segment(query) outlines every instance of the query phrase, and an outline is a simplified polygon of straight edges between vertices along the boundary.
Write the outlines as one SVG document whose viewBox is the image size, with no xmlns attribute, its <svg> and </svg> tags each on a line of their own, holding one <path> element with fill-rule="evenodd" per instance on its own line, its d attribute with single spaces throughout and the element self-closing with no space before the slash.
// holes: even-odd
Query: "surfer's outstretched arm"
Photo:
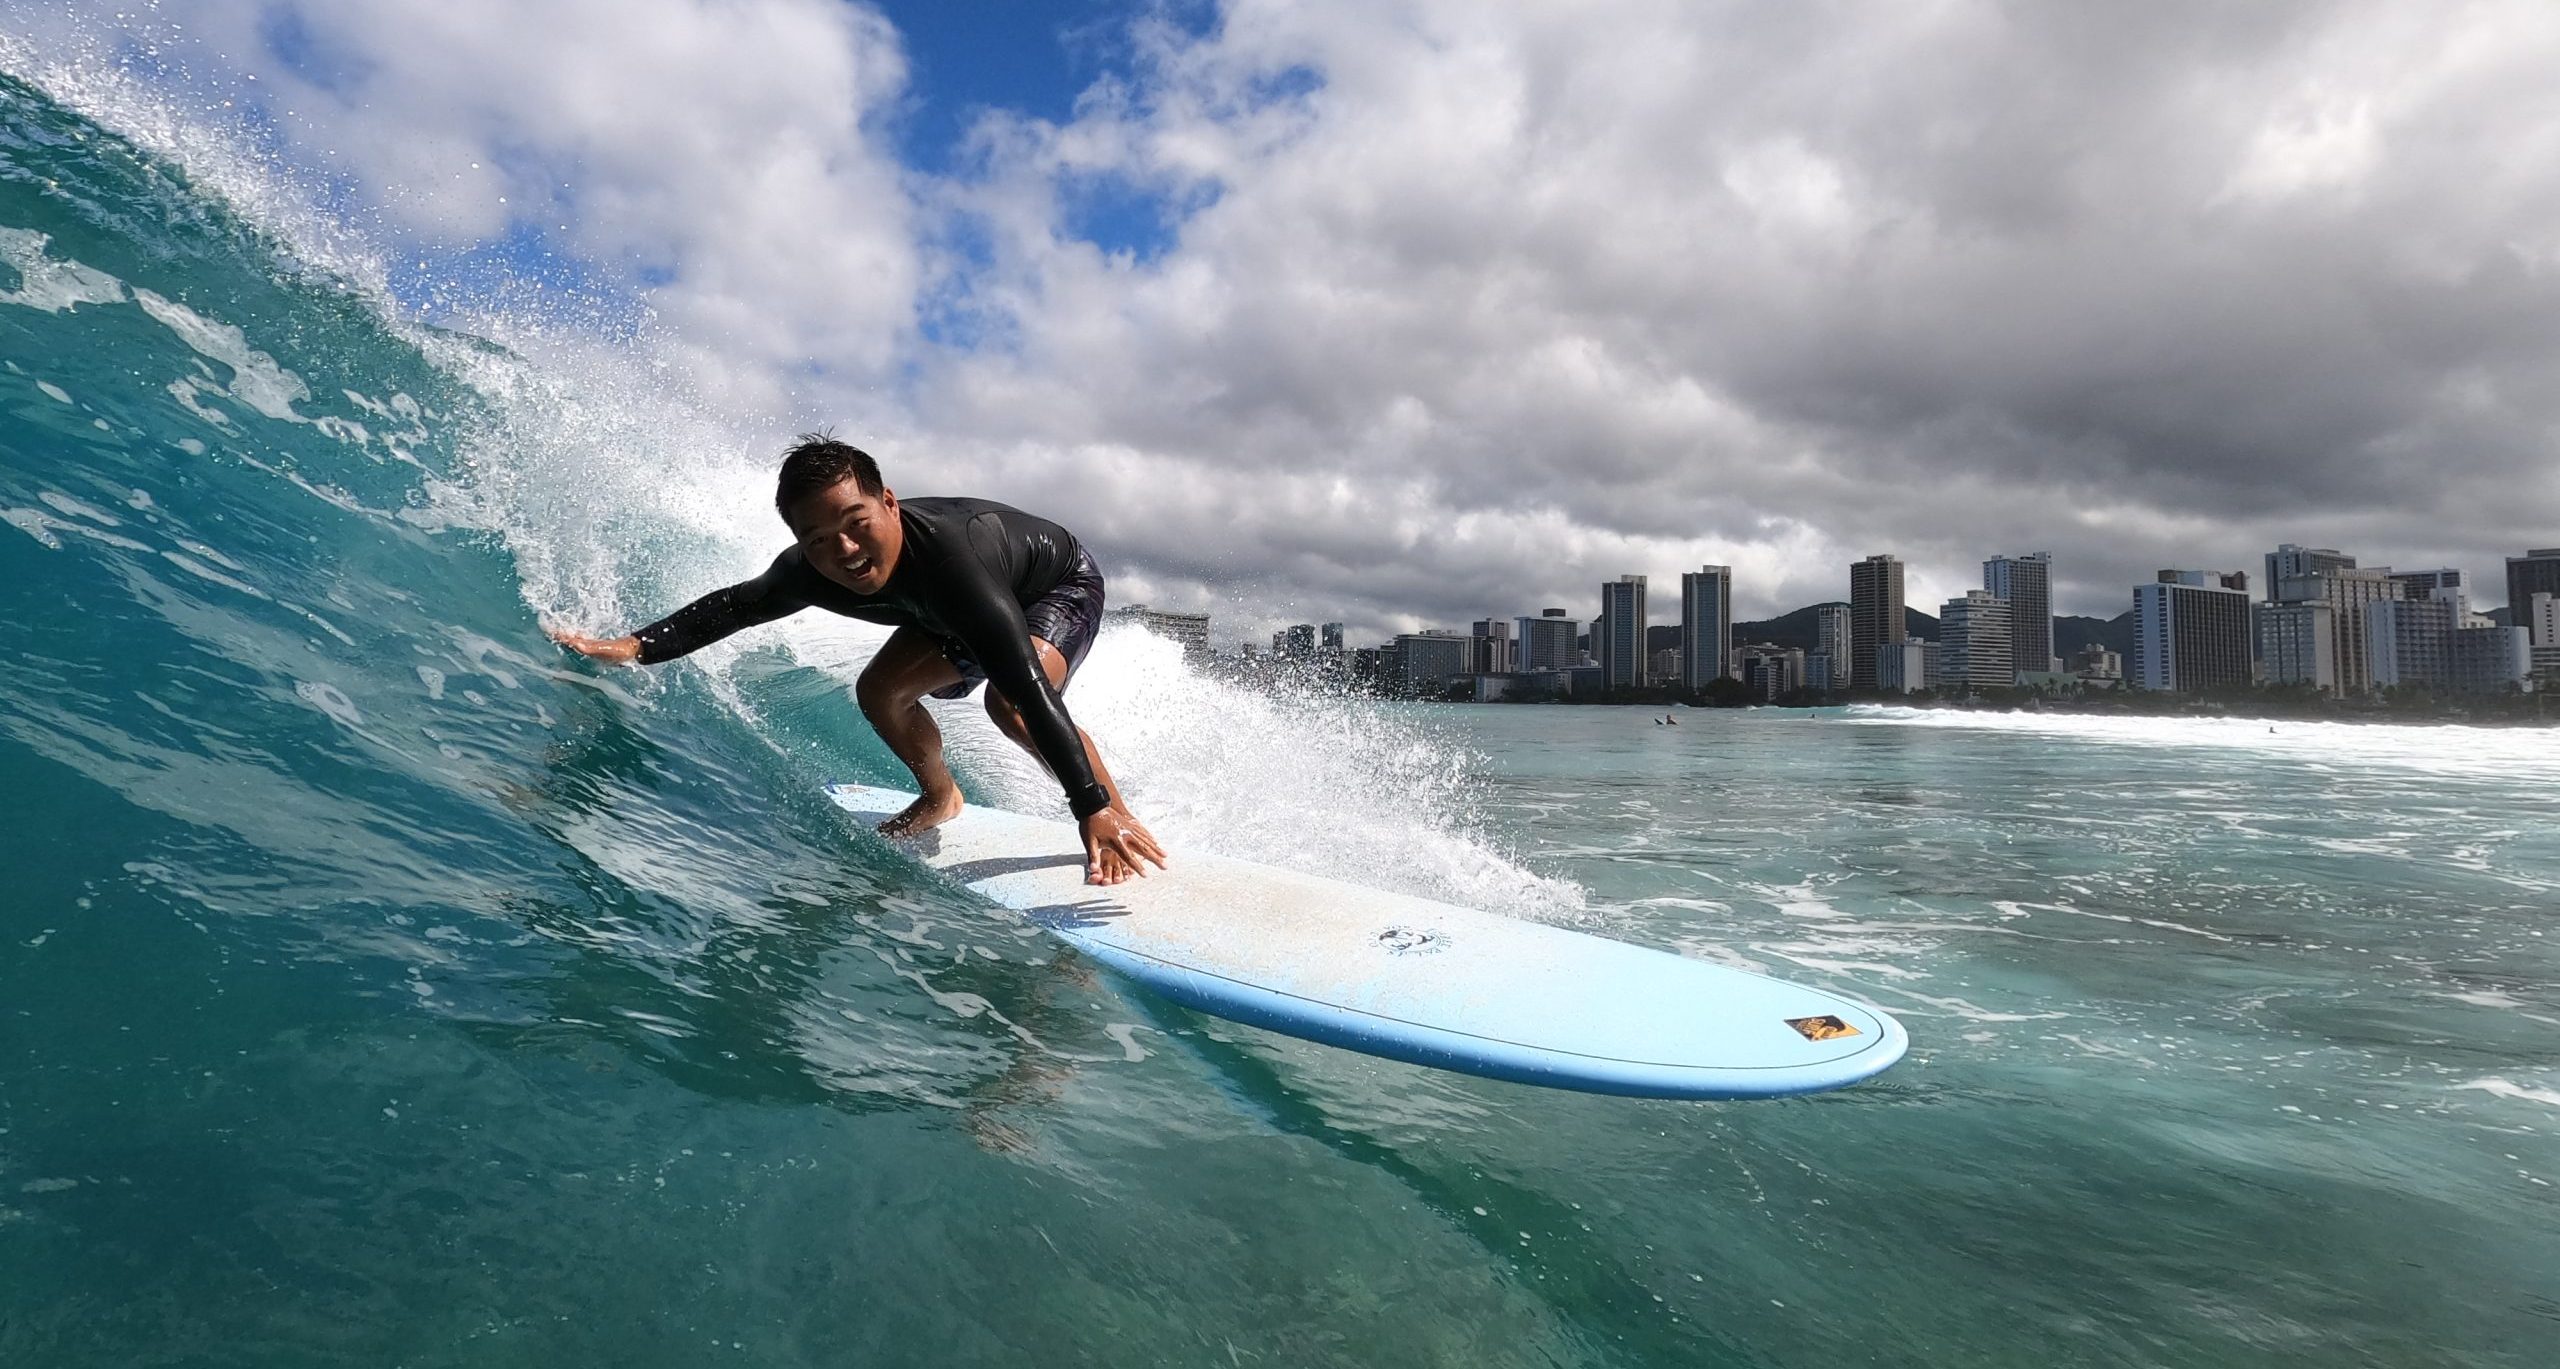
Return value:
<svg viewBox="0 0 2560 1369">
<path fill-rule="evenodd" d="M 615 638 L 595 638 L 563 630 L 547 629 L 554 642 L 588 657 L 616 664 L 654 664 L 681 657 L 744 629 L 781 618 L 807 605 L 804 597 L 790 589 L 792 553 L 787 552 L 757 578 L 714 591 L 632 634 Z"/>
</svg>

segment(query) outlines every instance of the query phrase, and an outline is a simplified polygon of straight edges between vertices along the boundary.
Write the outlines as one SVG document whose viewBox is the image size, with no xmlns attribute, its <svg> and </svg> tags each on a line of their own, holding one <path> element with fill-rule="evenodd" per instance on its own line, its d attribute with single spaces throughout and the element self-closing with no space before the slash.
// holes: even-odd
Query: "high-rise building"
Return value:
<svg viewBox="0 0 2560 1369">
<path fill-rule="evenodd" d="M 2155 582 L 2135 586 L 2136 654 L 2131 683 L 2142 689 L 2193 692 L 2251 682 L 2251 623 L 2247 578 L 2244 573 L 2162 570 Z"/>
<path fill-rule="evenodd" d="M 2496 694 L 2522 689 L 2532 677 L 2533 655 L 2526 628 L 2489 626 L 2460 628 L 2451 634 L 2452 689 L 2457 693 Z"/>
<path fill-rule="evenodd" d="M 2530 610 L 2532 596 L 2537 593 L 2549 593 L 2560 597 L 2560 547 L 2529 550 L 2524 556 L 2506 558 L 2507 599 L 2510 625 L 2522 625 Z M 2543 646 L 2560 645 L 2560 641 L 2551 640 L 2536 636 L 2532 645 Z"/>
<path fill-rule="evenodd" d="M 1517 664 L 1521 671 L 1569 670 L 1578 663 L 1576 643 L 1579 628 L 1563 608 L 1546 608 L 1539 617 L 1520 616 L 1515 621 L 1518 639 Z"/>
<path fill-rule="evenodd" d="M 2016 557 L 1994 557 L 1984 562 L 1984 590 L 2009 603 L 2013 676 L 2051 672 L 2056 669 L 2051 593 L 2051 552 L 2038 552 Z"/>
<path fill-rule="evenodd" d="M 1940 679 L 1949 688 L 1963 690 L 2007 688 L 2015 684 L 2017 677 L 2012 641 L 2012 602 L 1987 590 L 1974 590 L 1942 604 L 1939 665 Z"/>
<path fill-rule="evenodd" d="M 2537 647 L 2560 648 L 2560 593 L 2537 591 L 2529 596 L 2523 613 L 2519 616 L 2511 610 L 2511 625 L 2526 627 L 2531 643 Z"/>
<path fill-rule="evenodd" d="M 1850 660 L 1850 606 L 1841 602 L 1818 605 L 1815 610 L 1815 653 L 1829 657 L 1831 663 L 1829 676 L 1823 684 L 1807 686 L 1827 691 L 1847 688 Z"/>
<path fill-rule="evenodd" d="M 2120 681 L 2123 673 L 2122 656 L 2103 645 L 2091 643 L 2082 647 L 2071 659 L 2069 664 L 2071 673 L 2086 680 Z"/>
<path fill-rule="evenodd" d="M 2338 656 L 2335 638 L 2337 611 L 2331 603 L 2315 600 L 2266 603 L 2257 614 L 2258 650 L 2265 683 L 2272 685 L 2308 685 L 2333 695 L 2339 691 Z"/>
<path fill-rule="evenodd" d="M 2335 571 L 2357 568 L 2356 558 L 2333 549 L 2308 548 L 2295 544 L 2284 544 L 2265 557 L 2265 589 L 2271 603 L 2277 599 L 2280 586 L 2285 580 L 2329 574 Z"/>
<path fill-rule="evenodd" d="M 1646 576 L 1622 575 L 1616 580 L 1602 583 L 1602 613 L 1595 622 L 1592 650 L 1601 667 L 1604 689 L 1639 689 L 1647 683 L 1647 636 Z"/>
<path fill-rule="evenodd" d="M 1805 654 L 1801 649 L 1762 643 L 1741 647 L 1737 653 L 1740 681 L 1753 696 L 1766 700 L 1776 700 L 1805 687 Z"/>
<path fill-rule="evenodd" d="M 2450 603 L 2457 622 L 2471 613 L 2466 572 L 2456 568 L 2440 568 L 2431 570 L 2391 572 L 2391 578 L 2402 587 L 2401 599 L 2410 600 L 2428 600 Z"/>
<path fill-rule="evenodd" d="M 2412 598 L 2377 602 L 2366 608 L 2367 676 L 2372 689 L 2408 687 L 2438 690 L 2449 689 L 2451 678 L 2451 634 L 2462 626 L 2467 615 L 2457 611 L 2458 598 Z"/>
<path fill-rule="evenodd" d="M 1384 650 L 1381 665 L 1383 679 L 1394 692 L 1410 697 L 1440 698 L 1454 678 L 1470 674 L 1471 639 L 1464 635 L 1439 629 L 1416 633 L 1399 634 Z"/>
<path fill-rule="evenodd" d="M 1902 642 L 1887 644 L 1874 654 L 1877 664 L 1877 688 L 1889 692 L 1912 693 L 1933 687 L 1939 661 L 1940 644 L 1908 636 Z"/>
<path fill-rule="evenodd" d="M 2367 608 L 2376 603 L 2400 600 L 2403 587 L 2387 568 L 2359 569 L 2349 565 L 2315 573 L 2288 577 L 2270 589 L 2269 604 L 2312 601 L 2329 603 L 2333 610 L 2331 631 L 2334 689 L 2341 694 L 2361 696 L 2373 688 L 2368 669 Z M 2272 566 L 2283 552 L 2268 556 Z M 2327 557 L 2337 553 L 2322 552 L 2315 555 Z"/>
<path fill-rule="evenodd" d="M 2538 693 L 2560 692 L 2560 645 L 2529 647 L 2532 670 L 2531 687 Z"/>
<path fill-rule="evenodd" d="M 1347 676 L 1351 682 L 1375 688 L 1386 688 L 1388 646 L 1353 648 L 1346 653 Z"/>
<path fill-rule="evenodd" d="M 1509 619 L 1484 619 L 1471 624 L 1473 674 L 1511 674 L 1518 670 L 1516 644 L 1511 635 L 1513 624 Z"/>
<path fill-rule="evenodd" d="M 1320 649 L 1328 655 L 1341 654 L 1345 648 L 1345 625 L 1340 622 L 1331 622 L 1320 625 Z"/>
<path fill-rule="evenodd" d="M 1681 576 L 1681 606 L 1676 681 L 1685 688 L 1700 689 L 1712 681 L 1728 675 L 1732 641 L 1731 569 L 1727 566 L 1709 565 Z"/>
<path fill-rule="evenodd" d="M 1142 603 L 1129 605 L 1117 612 L 1155 634 L 1172 639 L 1182 646 L 1186 659 L 1201 659 L 1209 655 L 1209 615 L 1154 610 Z"/>
<path fill-rule="evenodd" d="M 1854 689 L 1877 688 L 1876 652 L 1885 646 L 1902 643 L 1908 637 L 1904 598 L 1904 567 L 1898 558 L 1878 553 L 1851 565 L 1849 682 Z"/>
<path fill-rule="evenodd" d="M 1302 660 L 1311 658 L 1315 652 L 1317 637 L 1315 624 L 1297 624 L 1289 627 L 1275 640 L 1274 647 L 1275 653 L 1284 657 Z"/>
</svg>

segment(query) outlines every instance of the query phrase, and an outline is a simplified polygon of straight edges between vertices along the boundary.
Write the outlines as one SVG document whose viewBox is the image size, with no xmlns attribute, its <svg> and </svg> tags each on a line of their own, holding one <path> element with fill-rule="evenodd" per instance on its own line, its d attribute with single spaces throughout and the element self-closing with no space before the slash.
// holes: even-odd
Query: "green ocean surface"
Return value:
<svg viewBox="0 0 2560 1369">
<path fill-rule="evenodd" d="M 620 626 L 761 564 L 776 538 L 749 460 L 648 388 L 401 319 L 364 275 L 22 83 L 0 81 L 0 865 L 0 1365 L 2546 1365 L 2560 1339 L 2560 845 L 2553 732 L 1846 711 L 1727 713 L 1403 706 L 1249 694 L 1189 672 L 1170 644 L 1115 626 L 1070 698 L 1171 843 L 1322 870 L 1799 979 L 1873 1000 L 1910 1026 L 1912 1055 L 1874 1083 L 1803 1100 L 1698 1105 L 1597 1098 L 1461 1078 L 1277 1038 L 1151 1001 L 846 826 L 819 784 L 900 779 L 846 693 L 873 640 L 842 622 L 788 623 L 654 673 L 599 671 L 547 646 L 541 618 Z M 963 705 L 948 717 L 972 797 L 1044 812 L 1056 799 Z"/>
</svg>

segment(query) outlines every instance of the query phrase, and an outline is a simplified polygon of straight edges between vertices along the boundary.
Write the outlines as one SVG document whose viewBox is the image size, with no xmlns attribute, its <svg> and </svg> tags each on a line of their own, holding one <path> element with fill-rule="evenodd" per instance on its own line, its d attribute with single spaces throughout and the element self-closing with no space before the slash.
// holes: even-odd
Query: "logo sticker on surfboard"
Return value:
<svg viewBox="0 0 2560 1369">
<path fill-rule="evenodd" d="M 1836 1015 L 1821 1015 L 1787 1020 L 1787 1024 L 1809 1040 L 1819 1041 L 1860 1034 L 1859 1029 Z"/>
<path fill-rule="evenodd" d="M 1396 926 L 1381 932 L 1373 939 L 1392 954 L 1436 953 L 1447 944 L 1439 932 Z"/>
</svg>

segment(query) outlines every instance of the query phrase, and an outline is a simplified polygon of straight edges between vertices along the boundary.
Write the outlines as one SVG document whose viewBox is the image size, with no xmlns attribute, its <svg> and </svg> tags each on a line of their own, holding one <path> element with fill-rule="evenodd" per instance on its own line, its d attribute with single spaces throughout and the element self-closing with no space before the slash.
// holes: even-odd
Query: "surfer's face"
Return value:
<svg viewBox="0 0 2560 1369">
<path fill-rule="evenodd" d="M 803 497 L 789 508 L 786 518 L 810 565 L 830 580 L 863 595 L 879 593 L 894 570 L 903 546 L 903 530 L 894 493 L 885 489 L 876 496 L 864 492 L 856 481 L 848 479 Z"/>
</svg>

